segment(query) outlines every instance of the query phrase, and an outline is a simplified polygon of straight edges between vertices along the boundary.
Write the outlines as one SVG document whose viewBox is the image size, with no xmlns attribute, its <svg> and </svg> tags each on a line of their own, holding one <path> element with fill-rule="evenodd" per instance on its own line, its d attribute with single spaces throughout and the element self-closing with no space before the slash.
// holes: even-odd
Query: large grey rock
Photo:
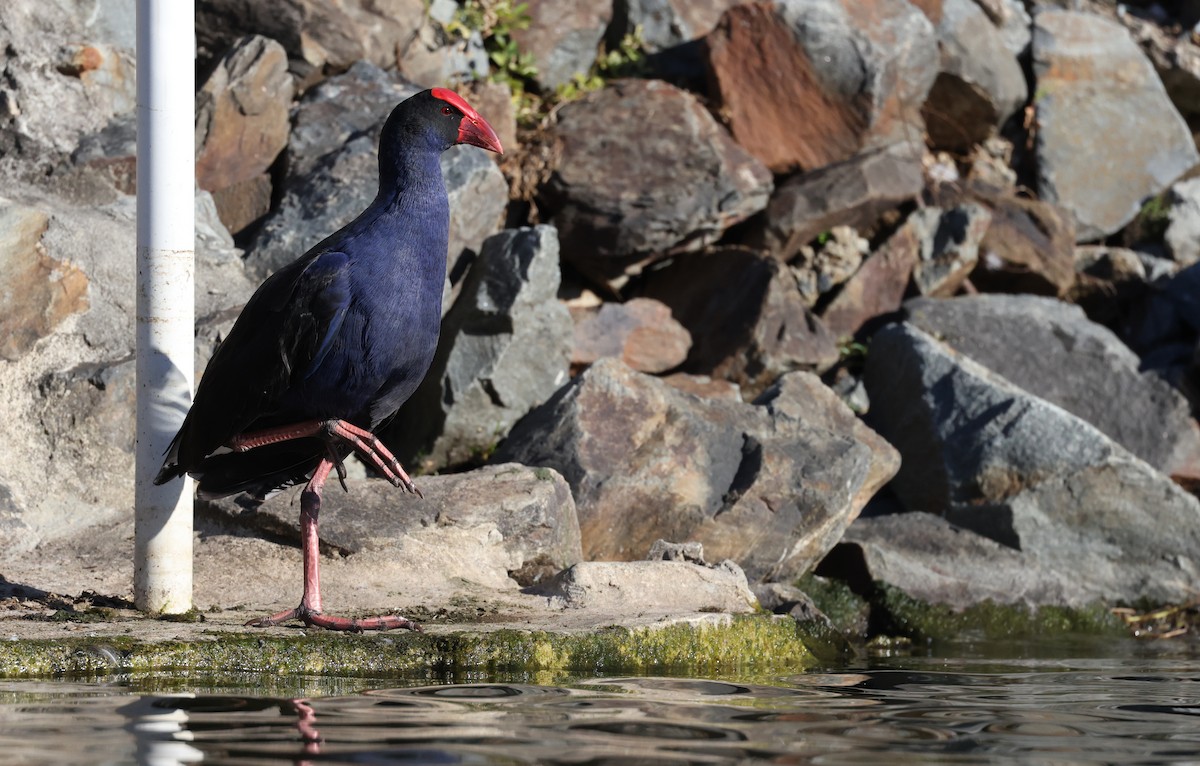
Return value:
<svg viewBox="0 0 1200 766">
<path fill-rule="evenodd" d="M 958 527 L 935 515 L 921 511 L 858 519 L 850 525 L 839 544 L 821 565 L 824 575 L 852 582 L 865 581 L 890 585 L 919 601 L 963 609 L 989 600 L 997 604 L 1082 606 L 1096 598 L 1076 572 L 1060 568 L 963 528 Z"/>
<path fill-rule="evenodd" d="M 527 5 L 530 21 L 527 27 L 512 30 L 512 37 L 522 51 L 531 57 L 537 69 L 535 79 L 542 88 L 551 91 L 570 82 L 575 75 L 586 74 L 596 59 L 599 44 L 612 17 L 613 10 L 612 3 L 599 3 L 588 0 L 528 0 Z"/>
<path fill-rule="evenodd" d="M 810 311 L 793 275 L 775 257 L 743 248 L 723 247 L 677 257 L 671 264 L 654 270 L 642 281 L 642 294 L 667 304 L 675 318 L 700 342 L 693 343 L 683 367 L 683 371 L 724 378 L 756 392 L 785 372 L 800 369 L 822 372 L 833 366 L 838 359 L 837 340 Z"/>
<path fill-rule="evenodd" d="M 422 384 L 400 411 L 392 441 L 402 461 L 420 454 L 429 468 L 460 464 L 487 455 L 516 421 L 546 399 L 567 381 L 573 326 L 568 309 L 555 299 L 560 282 L 558 240 L 552 226 L 507 230 L 487 240 L 477 261 L 464 282 L 462 293 L 445 318 L 437 354 Z"/>
<path fill-rule="evenodd" d="M 1078 241 L 1091 241 L 1115 232 L 1134 218 L 1145 198 L 1157 194 L 1200 161 L 1190 130 L 1167 96 L 1153 67 L 1120 24 L 1083 12 L 1044 10 L 1035 19 L 1033 55 L 1037 94 L 1037 150 L 1039 165 L 1038 191 L 1042 199 L 1066 207 L 1076 218 Z M 1088 152 L 1079 152 L 1080 136 L 1087 136 L 1092 143 Z"/>
<path fill-rule="evenodd" d="M 897 469 L 893 449 L 862 425 L 815 376 L 799 373 L 785 376 L 753 405 L 725 399 L 703 399 L 679 392 L 656 378 L 631 371 L 617 360 L 602 359 L 519 423 L 501 446 L 495 459 L 556 468 L 570 483 L 578 508 L 585 556 L 592 559 L 636 559 L 657 540 L 696 540 L 715 558 L 731 558 L 743 566 L 751 579 L 778 579 L 800 575 L 822 557 L 871 496 Z"/>
<path fill-rule="evenodd" d="M 381 480 L 349 480 L 347 493 L 331 485 L 324 494 L 321 510 L 320 536 L 324 547 L 349 555 L 368 552 L 383 552 L 393 556 L 432 557 L 447 566 L 446 576 L 487 584 L 535 569 L 550 568 L 557 571 L 581 561 L 579 528 L 570 491 L 564 479 L 550 469 L 498 464 L 460 474 L 416 478 L 424 497 L 410 495 Z M 277 539 L 299 542 L 297 505 L 287 491 L 257 506 L 243 496 L 200 502 L 198 513 Z"/>
<path fill-rule="evenodd" d="M 891 486 L 908 509 L 928 511 L 1030 556 L 1041 566 L 1076 576 L 1086 597 L 1113 602 L 1152 601 L 1179 602 L 1200 586 L 1200 501 L 1086 422 L 1016 386 L 909 324 L 891 326 L 873 337 L 864 377 L 871 397 L 871 422 L 901 453 L 904 462 Z"/>
<path fill-rule="evenodd" d="M 0 227 L 11 236 L 33 232 L 38 264 L 59 266 L 26 283 L 11 274 L 6 284 L 24 295 L 18 304 L 35 305 L 38 294 L 58 295 L 47 307 L 75 306 L 63 315 L 41 311 L 42 317 L 55 319 L 16 361 L 0 363 L 0 406 L 9 425 L 6 442 L 9 469 L 0 468 L 0 485 L 7 486 L 10 515 L 21 520 L 25 533 L 19 540 L 1 543 L 31 547 L 43 541 L 59 539 L 127 515 L 133 504 L 133 484 L 112 478 L 133 475 L 133 439 L 135 270 L 130 266 L 136 249 L 136 200 L 122 195 L 107 205 L 74 205 L 17 184 L 9 187 L 22 224 Z M 197 192 L 196 311 L 201 318 L 243 304 L 255 285 L 244 276 L 237 248 L 218 220 L 207 192 Z M 211 337 L 207 344 L 197 341 L 196 370 L 201 370 L 211 348 Z M 11 307 L 4 316 L 10 322 L 22 314 Z M 24 469 L 32 464 L 40 467 L 35 473 Z"/>
<path fill-rule="evenodd" d="M 35 0 L 14 0 L 0 4 L 0 49 L 5 51 L 0 67 L 0 171 L 36 180 L 58 157 L 73 150 L 82 136 L 101 130 L 115 116 L 132 112 L 136 104 L 133 52 L 100 29 L 84 27 L 84 17 L 68 4 L 42 3 Z"/>
<path fill-rule="evenodd" d="M 308 94 L 296 109 L 288 151 L 288 172 L 281 183 L 282 197 L 278 207 L 268 216 L 247 252 L 247 266 L 261 279 L 293 260 L 350 221 L 371 203 L 378 189 L 377 143 L 381 126 L 397 103 L 420 90 L 362 62 L 340 77 L 332 78 Z M 451 203 L 451 238 L 448 256 L 448 273 L 459 274 L 459 260 L 480 248 L 483 238 L 498 230 L 507 200 L 507 184 L 493 162 L 475 147 L 457 146 L 442 154 L 441 163 Z"/>
<path fill-rule="evenodd" d="M 1089 423 L 1134 454 L 1166 474 L 1200 478 L 1200 433 L 1184 397 L 1155 374 L 1140 371 L 1140 360 L 1110 329 L 1089 321 L 1079 308 L 1050 298 L 1010 295 L 981 295 L 950 300 L 916 299 L 905 304 L 909 322 L 1033 395 L 1057 405 Z"/>
<path fill-rule="evenodd" d="M 1028 86 L 1016 56 L 1006 45 L 1000 31 L 974 0 L 942 0 L 937 32 L 941 57 L 940 70 L 922 110 L 932 147 L 963 151 L 991 135 L 1024 104 L 1028 95 Z"/>
<path fill-rule="evenodd" d="M 921 10 L 906 0 L 778 0 L 734 6 L 707 38 L 709 68 L 719 112 L 725 116 L 735 140 L 774 171 L 811 170 L 846 159 L 863 150 L 899 143 L 920 145 L 925 129 L 919 110 L 938 72 L 938 51 L 933 26 Z"/>
<path fill-rule="evenodd" d="M 559 229 L 564 257 L 585 272 L 604 272 L 606 259 L 672 250 L 693 250 L 715 240 L 730 226 L 764 208 L 773 185 L 769 171 L 736 144 L 695 97 L 662 81 L 622 80 L 560 108 L 556 133 L 562 144 L 562 153 L 544 190 L 544 211 Z M 646 130 L 642 120 L 629 120 L 632 115 L 653 115 L 654 131 Z"/>
</svg>

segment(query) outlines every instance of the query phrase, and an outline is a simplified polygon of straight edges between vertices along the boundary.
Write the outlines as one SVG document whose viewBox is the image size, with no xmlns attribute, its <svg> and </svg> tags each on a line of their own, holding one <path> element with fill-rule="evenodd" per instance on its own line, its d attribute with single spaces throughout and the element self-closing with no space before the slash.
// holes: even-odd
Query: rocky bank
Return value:
<svg viewBox="0 0 1200 766">
<path fill-rule="evenodd" d="M 988 604 L 1038 611 L 1190 603 L 1200 589 L 1200 230 L 1200 50 L 1186 5 L 1057 3 L 1046 0 L 605 0 L 531 0 L 521 9 L 497 0 L 280 0 L 270 13 L 236 0 L 197 0 L 196 375 L 258 282 L 353 217 L 370 199 L 379 126 L 397 101 L 434 84 L 460 88 L 512 148 L 501 161 L 461 146 L 443 157 L 453 216 L 442 340 L 432 371 L 383 437 L 418 478 L 424 500 L 402 494 L 358 468 L 346 494 L 330 491 L 322 529 L 330 603 L 541 628 L 652 624 L 766 608 L 840 633 L 918 632 L 896 618 L 898 597 L 957 613 Z M 0 465 L 0 613 L 5 633 L 30 635 L 31 616 L 126 604 L 130 594 L 134 438 L 135 68 L 132 0 L 9 1 L 0 8 L 0 410 L 8 458 Z M 295 495 L 286 492 L 258 506 L 241 497 L 197 504 L 197 607 L 273 611 L 291 606 L 300 588 Z"/>
</svg>

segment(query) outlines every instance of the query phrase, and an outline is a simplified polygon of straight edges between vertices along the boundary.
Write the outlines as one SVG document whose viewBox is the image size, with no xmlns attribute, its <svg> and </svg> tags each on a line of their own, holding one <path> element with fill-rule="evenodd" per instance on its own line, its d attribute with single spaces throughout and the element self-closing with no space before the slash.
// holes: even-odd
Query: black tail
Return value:
<svg viewBox="0 0 1200 766">
<path fill-rule="evenodd" d="M 299 439 L 258 447 L 245 452 L 227 452 L 206 457 L 198 469 L 189 473 L 197 479 L 199 496 L 206 498 L 217 498 L 244 492 L 259 498 L 286 487 L 305 482 L 321 460 L 328 454 L 325 443 L 318 439 Z"/>
</svg>

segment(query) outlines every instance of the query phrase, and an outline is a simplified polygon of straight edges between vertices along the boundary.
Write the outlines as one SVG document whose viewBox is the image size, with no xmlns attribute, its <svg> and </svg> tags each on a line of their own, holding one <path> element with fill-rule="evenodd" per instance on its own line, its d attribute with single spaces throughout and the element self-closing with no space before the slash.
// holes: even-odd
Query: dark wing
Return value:
<svg viewBox="0 0 1200 766">
<path fill-rule="evenodd" d="M 299 260 L 275 273 L 255 292 L 210 361 L 198 385 L 194 401 L 178 434 L 169 446 L 163 468 L 154 481 L 159 484 L 197 468 L 204 459 L 254 423 L 275 411 L 282 396 L 294 383 L 304 379 L 328 353 L 350 303 L 348 256 L 336 250 Z"/>
</svg>

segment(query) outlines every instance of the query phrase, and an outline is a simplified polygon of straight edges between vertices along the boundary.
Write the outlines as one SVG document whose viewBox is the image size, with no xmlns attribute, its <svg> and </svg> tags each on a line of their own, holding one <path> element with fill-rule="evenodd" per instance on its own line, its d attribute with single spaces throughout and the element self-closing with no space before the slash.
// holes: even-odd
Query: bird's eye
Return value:
<svg viewBox="0 0 1200 766">
<path fill-rule="evenodd" d="M 448 106 L 444 106 L 440 109 L 442 114 L 448 116 L 452 114 L 453 110 Z"/>
</svg>

